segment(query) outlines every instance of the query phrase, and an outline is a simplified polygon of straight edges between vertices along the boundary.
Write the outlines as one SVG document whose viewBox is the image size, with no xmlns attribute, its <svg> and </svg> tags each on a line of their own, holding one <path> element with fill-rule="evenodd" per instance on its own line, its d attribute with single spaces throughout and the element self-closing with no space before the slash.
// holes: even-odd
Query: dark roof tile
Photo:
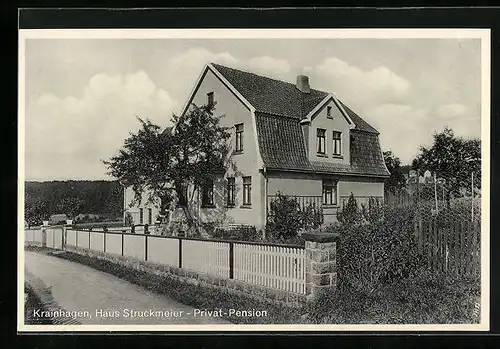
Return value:
<svg viewBox="0 0 500 349">
<path fill-rule="evenodd" d="M 217 64 L 212 64 L 248 101 L 257 111 L 294 118 L 301 118 L 302 103 L 303 93 L 298 90 L 294 84 L 290 83 L 227 67 Z M 303 112 L 307 114 L 310 111 L 323 99 L 327 96 L 326 92 L 311 89 L 311 93 L 306 96 L 304 106 Z"/>
<path fill-rule="evenodd" d="M 278 80 L 248 72 L 228 67 L 219 64 L 211 63 L 248 101 L 256 110 L 265 113 L 284 116 L 294 118 L 301 118 L 306 115 L 316 107 L 328 94 L 327 92 L 311 89 L 310 94 L 304 94 L 298 90 L 294 84 Z M 378 131 L 370 125 L 341 101 L 339 100 L 348 115 L 353 121 L 356 126 L 355 129 L 370 132 L 378 133 Z"/>
</svg>

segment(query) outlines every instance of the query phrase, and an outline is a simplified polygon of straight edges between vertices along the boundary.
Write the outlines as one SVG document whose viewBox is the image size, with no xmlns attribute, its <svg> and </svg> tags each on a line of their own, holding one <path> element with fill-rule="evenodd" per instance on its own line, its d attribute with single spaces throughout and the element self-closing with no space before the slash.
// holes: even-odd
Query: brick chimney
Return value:
<svg viewBox="0 0 500 349">
<path fill-rule="evenodd" d="M 303 93 L 310 93 L 309 77 L 305 75 L 298 75 L 297 78 L 296 84 L 296 88 Z"/>
</svg>

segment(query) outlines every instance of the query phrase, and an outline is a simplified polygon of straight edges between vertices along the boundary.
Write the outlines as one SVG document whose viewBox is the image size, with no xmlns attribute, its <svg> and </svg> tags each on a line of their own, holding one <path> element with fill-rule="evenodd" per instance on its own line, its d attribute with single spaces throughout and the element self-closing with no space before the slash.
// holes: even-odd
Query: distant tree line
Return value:
<svg viewBox="0 0 500 349">
<path fill-rule="evenodd" d="M 51 214 L 66 214 L 70 220 L 80 214 L 96 214 L 106 219 L 114 220 L 122 216 L 124 195 L 122 186 L 116 181 L 66 181 L 32 182 L 25 182 L 25 219 L 31 225 L 35 225 L 39 224 L 44 220 L 48 220 Z"/>
</svg>

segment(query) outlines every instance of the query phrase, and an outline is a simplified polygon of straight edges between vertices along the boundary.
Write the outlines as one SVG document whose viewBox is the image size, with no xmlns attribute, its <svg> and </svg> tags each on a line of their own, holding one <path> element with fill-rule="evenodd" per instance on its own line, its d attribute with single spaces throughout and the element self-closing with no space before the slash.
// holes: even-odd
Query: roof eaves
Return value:
<svg viewBox="0 0 500 349">
<path fill-rule="evenodd" d="M 266 166 L 266 170 L 271 171 L 295 172 L 298 173 L 307 173 L 328 174 L 332 174 L 348 176 L 376 177 L 379 178 L 387 178 L 391 175 L 389 174 L 372 173 L 351 171 L 347 172 L 340 172 L 324 170 L 312 169 L 291 168 L 279 167 L 272 167 Z"/>
</svg>

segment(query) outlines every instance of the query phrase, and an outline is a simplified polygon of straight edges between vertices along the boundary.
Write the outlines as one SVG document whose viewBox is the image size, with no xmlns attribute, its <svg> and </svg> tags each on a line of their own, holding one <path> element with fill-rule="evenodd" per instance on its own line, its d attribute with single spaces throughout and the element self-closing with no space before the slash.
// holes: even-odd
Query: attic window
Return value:
<svg viewBox="0 0 500 349">
<path fill-rule="evenodd" d="M 210 108 L 211 107 L 214 105 L 214 92 L 210 92 L 208 93 L 207 94 L 207 104 Z"/>
<path fill-rule="evenodd" d="M 332 108 L 331 106 L 327 106 L 327 117 L 329 118 L 333 118 L 332 115 Z"/>
</svg>

